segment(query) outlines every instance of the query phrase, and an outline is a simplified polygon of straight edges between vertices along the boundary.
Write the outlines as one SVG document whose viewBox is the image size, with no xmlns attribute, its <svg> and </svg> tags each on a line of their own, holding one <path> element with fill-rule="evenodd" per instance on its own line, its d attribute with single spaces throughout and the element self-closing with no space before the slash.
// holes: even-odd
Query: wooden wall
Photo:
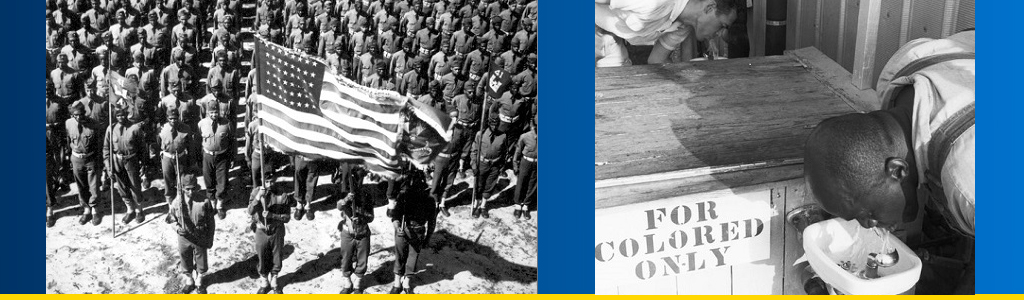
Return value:
<svg viewBox="0 0 1024 300">
<path fill-rule="evenodd" d="M 974 27 L 974 0 L 788 0 L 786 45 L 788 50 L 810 47 L 815 47 L 853 74 L 854 85 L 863 89 L 873 89 L 878 76 L 887 61 L 900 46 L 911 40 L 924 37 L 942 38 L 962 30 Z M 755 1 L 754 18 L 764 18 L 763 11 L 756 8 L 764 1 Z M 764 40 L 751 37 L 752 42 Z M 756 35 L 756 29 L 751 35 Z"/>
</svg>

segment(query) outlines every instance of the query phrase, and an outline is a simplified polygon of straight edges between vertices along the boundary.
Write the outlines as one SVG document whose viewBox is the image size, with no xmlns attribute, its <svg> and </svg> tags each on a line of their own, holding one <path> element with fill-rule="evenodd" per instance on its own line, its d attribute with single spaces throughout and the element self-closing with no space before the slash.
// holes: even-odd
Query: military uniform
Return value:
<svg viewBox="0 0 1024 300">
<path fill-rule="evenodd" d="M 72 118 L 64 122 L 70 143 L 72 170 L 79 193 L 78 194 L 80 205 L 84 210 L 80 223 L 85 224 L 92 217 L 95 226 L 99 223 L 98 211 L 96 207 L 98 203 L 102 166 L 99 162 L 100 157 L 96 154 L 100 151 L 100 134 L 96 131 L 95 124 L 91 124 L 88 118 L 83 117 L 84 123 Z M 84 110 L 81 106 L 73 109 Z M 77 103 L 74 105 L 83 105 Z"/>
<path fill-rule="evenodd" d="M 60 182 L 60 173 L 66 160 L 64 158 L 65 149 L 64 145 L 67 138 L 66 131 L 64 127 L 65 122 L 68 118 L 68 112 L 65 106 L 60 103 L 47 99 L 46 104 L 46 173 L 47 187 L 46 192 L 47 202 L 47 207 L 53 207 L 58 199 L 56 194 L 57 186 Z"/>
<path fill-rule="evenodd" d="M 212 248 L 216 229 L 216 222 L 214 218 L 215 211 L 211 203 L 197 192 L 196 194 L 188 197 L 176 196 L 171 205 L 169 214 L 173 215 L 177 223 L 176 227 L 178 251 L 181 259 L 180 267 L 187 276 L 192 277 L 194 272 L 198 272 L 198 278 L 201 284 L 203 275 L 208 271 L 208 250 Z M 188 174 L 182 176 L 182 186 L 186 188 L 198 188 L 194 175 Z M 200 285 L 200 293 L 205 293 L 204 287 Z M 186 286 L 188 290 L 195 286 Z"/>
<path fill-rule="evenodd" d="M 108 127 L 106 134 L 108 138 L 104 140 L 104 160 L 113 162 L 110 171 L 115 181 L 118 193 L 124 202 L 129 212 L 121 222 L 127 223 L 134 217 L 140 224 L 144 219 L 140 202 L 145 200 L 141 189 L 142 185 L 141 172 L 141 160 L 146 153 L 147 149 L 144 144 L 144 134 L 142 124 L 128 124 L 117 122 Z"/>
<path fill-rule="evenodd" d="M 410 285 L 411 277 L 416 273 L 420 252 L 427 246 L 436 225 L 436 209 L 435 202 L 430 200 L 425 180 L 419 170 L 411 169 L 406 175 L 397 198 L 397 203 L 391 217 L 395 231 L 395 257 L 394 270 L 396 286 L 391 290 L 392 295 L 399 292 L 397 284 L 400 282 L 403 286 L 400 288 L 408 294 L 413 293 Z"/>
<path fill-rule="evenodd" d="M 222 116 L 215 120 L 208 117 L 201 120 L 198 124 L 202 140 L 203 156 L 203 174 L 208 197 L 215 202 L 219 215 L 222 219 L 225 212 L 224 202 L 228 187 L 228 169 L 234 153 L 230 151 L 234 142 L 232 123 Z M 218 105 L 215 103 L 207 103 L 207 105 Z M 214 108 L 207 106 L 208 110 Z"/>
<path fill-rule="evenodd" d="M 538 152 L 538 137 L 536 131 L 532 130 L 521 135 L 517 141 L 514 160 L 519 161 L 516 171 L 518 175 L 516 183 L 515 192 L 513 200 L 515 204 L 521 206 L 515 209 L 517 219 L 521 214 L 529 220 L 529 200 L 537 197 L 537 176 Z"/>
<path fill-rule="evenodd" d="M 190 144 L 195 141 L 193 134 L 193 129 L 187 125 L 179 122 L 176 126 L 166 122 L 162 127 L 159 135 L 161 163 L 165 185 L 164 195 L 169 205 L 178 193 L 178 178 L 188 173 L 190 174 L 193 169 L 196 154 L 188 151 L 193 148 Z M 170 108 L 172 114 L 178 114 L 174 108 Z"/>
<path fill-rule="evenodd" d="M 482 201 L 479 205 L 479 214 L 487 218 L 487 203 L 496 191 L 495 187 L 499 175 L 504 164 L 503 160 L 507 146 L 506 135 L 493 129 L 493 127 L 488 127 L 484 131 L 477 134 L 472 146 L 471 158 L 472 162 L 472 167 L 475 171 L 475 189 L 474 196 L 478 193 L 482 194 Z"/>
<path fill-rule="evenodd" d="M 351 293 L 355 290 L 361 290 L 360 284 L 363 276 L 367 270 L 367 262 L 370 251 L 371 231 L 369 225 L 374 219 L 374 205 L 371 197 L 359 196 L 362 174 L 354 164 L 344 164 L 347 169 L 344 180 L 348 181 L 346 188 L 349 192 L 349 196 L 339 201 L 337 207 L 342 213 L 342 220 L 337 227 L 341 233 L 340 249 L 342 254 L 341 263 L 342 276 L 347 280 L 354 274 L 356 278 L 353 285 L 347 289 L 342 291 L 343 294 Z"/>
<path fill-rule="evenodd" d="M 59 99 L 58 102 L 68 105 L 82 96 L 79 88 L 81 83 L 79 73 L 70 67 L 59 67 L 50 72 L 50 77 L 56 90 L 56 95 Z"/>
<path fill-rule="evenodd" d="M 293 197 L 298 204 L 294 219 L 299 220 L 304 214 L 309 221 L 314 219 L 313 211 L 307 211 L 308 207 L 315 198 L 315 189 L 322 169 L 327 169 L 328 162 L 310 159 L 299 155 L 292 156 L 292 164 L 294 168 L 294 178 L 293 176 L 294 192 Z"/>
<path fill-rule="evenodd" d="M 275 188 L 261 188 L 250 199 L 247 212 L 252 218 L 251 229 L 254 233 L 254 246 L 257 253 L 258 262 L 257 267 L 258 274 L 268 282 L 272 287 L 276 288 L 276 278 L 282 267 L 284 240 L 286 231 L 285 224 L 290 221 L 290 197 Z"/>
</svg>

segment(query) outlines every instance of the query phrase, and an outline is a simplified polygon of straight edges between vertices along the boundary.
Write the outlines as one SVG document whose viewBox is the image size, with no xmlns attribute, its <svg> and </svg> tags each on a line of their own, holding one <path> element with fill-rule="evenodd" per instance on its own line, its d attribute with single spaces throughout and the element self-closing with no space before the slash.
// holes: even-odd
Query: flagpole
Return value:
<svg viewBox="0 0 1024 300">
<path fill-rule="evenodd" d="M 480 169 L 483 162 L 483 155 L 484 149 L 482 149 L 483 132 L 485 128 L 484 124 L 487 122 L 487 96 L 484 96 L 483 102 L 481 106 L 480 122 L 479 129 L 479 138 L 477 142 L 478 155 L 477 159 L 478 163 L 475 169 L 474 179 L 474 183 L 473 204 L 475 209 L 477 202 L 477 194 L 479 193 L 482 198 L 482 191 L 478 191 L 483 188 L 477 181 L 480 180 L 479 175 L 481 173 Z M 481 188 L 475 188 L 480 186 Z"/>
<path fill-rule="evenodd" d="M 258 117 L 258 112 L 262 110 L 262 104 L 259 100 L 259 93 L 261 89 L 261 73 L 259 61 L 259 55 L 258 51 L 260 50 L 259 44 L 265 42 L 262 37 L 258 37 L 257 46 L 255 47 L 253 63 L 255 64 L 256 72 L 255 78 L 257 87 L 256 97 L 254 97 L 257 101 L 257 105 L 256 115 L 258 119 L 259 125 L 256 138 L 258 139 L 259 145 L 258 143 L 260 154 L 260 187 L 264 187 L 266 181 L 264 155 L 265 150 L 264 143 L 264 139 L 262 131 L 263 122 L 262 118 Z"/>
<path fill-rule="evenodd" d="M 109 192 L 110 192 L 111 212 L 112 220 L 111 222 L 112 226 L 112 238 L 116 238 L 116 213 L 114 203 L 114 176 L 113 172 L 114 164 L 114 146 L 111 135 L 115 132 L 111 129 L 114 123 L 113 118 L 114 110 L 113 101 L 109 98 L 113 91 L 109 81 L 109 68 L 107 68 L 107 73 L 105 77 L 108 92 L 107 96 L 108 98 L 108 128 L 111 133 L 107 135 L 107 139 L 110 150 L 109 164 L 106 168 L 110 182 Z"/>
</svg>

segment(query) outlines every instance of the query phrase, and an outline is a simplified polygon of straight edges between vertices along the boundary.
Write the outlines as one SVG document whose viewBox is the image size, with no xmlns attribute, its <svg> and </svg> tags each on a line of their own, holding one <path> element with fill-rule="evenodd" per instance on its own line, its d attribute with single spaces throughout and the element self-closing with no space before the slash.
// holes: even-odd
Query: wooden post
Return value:
<svg viewBox="0 0 1024 300">
<path fill-rule="evenodd" d="M 852 80 L 855 87 L 862 89 L 869 89 L 873 88 L 874 82 L 875 61 L 877 44 L 878 28 L 881 12 L 881 0 L 861 0 L 854 57 L 854 64 L 852 70 Z"/>
<path fill-rule="evenodd" d="M 751 57 L 765 56 L 765 45 L 766 23 L 766 12 L 767 0 L 754 0 L 753 4 L 752 13 L 749 17 L 753 22 L 753 27 L 749 32 L 748 36 L 751 44 Z"/>
</svg>

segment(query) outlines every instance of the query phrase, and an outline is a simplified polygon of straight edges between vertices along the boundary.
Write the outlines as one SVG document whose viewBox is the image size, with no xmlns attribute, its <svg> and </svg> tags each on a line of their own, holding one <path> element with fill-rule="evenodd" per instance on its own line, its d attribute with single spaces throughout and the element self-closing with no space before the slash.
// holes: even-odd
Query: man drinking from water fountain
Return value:
<svg viewBox="0 0 1024 300">
<path fill-rule="evenodd" d="M 825 210 L 835 216 L 848 220 L 856 219 L 864 228 L 890 229 L 900 224 L 915 221 L 921 209 L 927 207 L 929 213 L 941 215 L 949 230 L 970 241 L 974 240 L 975 132 L 974 122 L 975 92 L 974 30 L 954 34 L 946 39 L 920 39 L 909 42 L 894 54 L 881 73 L 876 87 L 883 105 L 881 110 L 867 113 L 851 114 L 826 119 L 816 127 L 806 142 L 804 174 L 809 190 Z M 958 291 L 973 294 L 973 254 L 969 254 Z"/>
</svg>

